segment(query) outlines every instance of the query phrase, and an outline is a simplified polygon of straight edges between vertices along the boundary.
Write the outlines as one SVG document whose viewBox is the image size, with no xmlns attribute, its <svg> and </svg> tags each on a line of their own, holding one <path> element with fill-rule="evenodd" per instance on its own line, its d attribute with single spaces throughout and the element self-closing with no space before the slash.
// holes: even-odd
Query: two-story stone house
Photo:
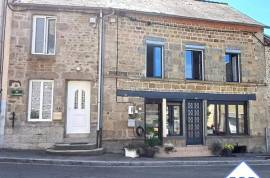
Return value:
<svg viewBox="0 0 270 178">
<path fill-rule="evenodd" d="M 227 4 L 190 0 L 158 0 L 144 1 L 118 0 L 90 1 L 74 0 L 69 1 L 37 0 L 17 0 L 12 3 L 12 23 L 10 55 L 8 73 L 8 89 L 7 114 L 5 126 L 5 141 L 2 147 L 44 149 L 60 142 L 80 142 L 95 143 L 97 138 L 97 129 L 102 137 L 103 146 L 109 151 L 119 151 L 126 143 L 136 140 L 142 140 L 152 137 L 158 138 L 162 144 L 170 142 L 179 147 L 190 145 L 210 145 L 215 142 L 239 144 L 247 146 L 249 151 L 265 151 L 265 130 L 269 125 L 265 93 L 267 89 L 265 79 L 266 74 L 263 39 L 264 25 L 231 8 Z"/>
</svg>

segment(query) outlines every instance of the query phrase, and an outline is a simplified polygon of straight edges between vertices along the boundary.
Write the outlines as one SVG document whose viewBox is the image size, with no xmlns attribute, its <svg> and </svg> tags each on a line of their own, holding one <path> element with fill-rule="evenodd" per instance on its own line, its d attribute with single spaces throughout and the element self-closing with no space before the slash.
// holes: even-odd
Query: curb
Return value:
<svg viewBox="0 0 270 178">
<path fill-rule="evenodd" d="M 126 167 L 130 166 L 130 167 L 134 166 L 141 167 L 139 166 L 158 167 L 182 166 L 208 166 L 229 165 L 236 165 L 240 164 L 240 163 L 245 160 L 229 161 L 135 161 L 137 160 L 131 161 L 93 161 L 75 160 L 53 159 L 49 159 L 27 158 L 5 157 L 0 157 L 0 163 L 13 163 L 24 164 L 22 163 L 29 164 L 40 164 L 53 165 L 74 166 L 79 166 L 100 167 Z M 246 163 L 250 165 L 270 165 L 270 160 L 247 160 Z"/>
</svg>

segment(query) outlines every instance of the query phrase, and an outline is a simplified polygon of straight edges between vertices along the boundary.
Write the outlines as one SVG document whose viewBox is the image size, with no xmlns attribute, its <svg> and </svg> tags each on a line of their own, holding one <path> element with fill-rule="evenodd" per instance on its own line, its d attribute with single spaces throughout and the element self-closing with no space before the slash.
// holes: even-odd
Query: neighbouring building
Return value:
<svg viewBox="0 0 270 178">
<path fill-rule="evenodd" d="M 189 145 L 211 146 L 214 142 L 229 143 L 247 146 L 248 151 L 262 152 L 266 150 L 265 129 L 270 126 L 268 117 L 266 67 L 264 40 L 264 25 L 235 10 L 226 4 L 205 1 L 185 0 L 151 0 L 147 1 L 121 0 L 88 1 L 76 0 L 16 0 L 11 3 L 12 11 L 10 54 L 8 73 L 8 95 L 4 142 L 1 146 L 6 148 L 43 149 L 50 147 L 56 143 L 69 143 L 78 142 L 97 143 L 97 129 L 102 128 L 102 145 L 110 152 L 118 152 L 129 142 L 139 142 L 153 137 L 159 140 L 161 144 L 172 143 L 178 148 L 193 149 Z"/>
<path fill-rule="evenodd" d="M 265 47 L 265 51 L 266 65 L 266 77 L 268 89 L 267 92 L 267 96 L 268 104 L 267 102 L 268 108 L 268 114 L 270 111 L 270 86 L 269 88 L 270 80 L 270 37 L 267 35 L 264 36 Z M 266 129 L 266 140 L 267 150 L 269 153 L 270 149 L 270 129 L 269 127 L 267 131 Z"/>
</svg>

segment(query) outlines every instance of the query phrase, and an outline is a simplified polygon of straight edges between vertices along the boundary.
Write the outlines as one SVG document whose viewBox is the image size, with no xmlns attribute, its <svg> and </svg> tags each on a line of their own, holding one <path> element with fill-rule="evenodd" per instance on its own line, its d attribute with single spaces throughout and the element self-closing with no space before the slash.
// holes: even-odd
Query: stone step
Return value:
<svg viewBox="0 0 270 178">
<path fill-rule="evenodd" d="M 96 134 L 69 134 L 71 135 L 67 135 L 64 139 L 64 143 L 94 143 L 92 144 L 96 143 Z"/>
<path fill-rule="evenodd" d="M 213 155 L 211 151 L 208 147 L 209 146 L 201 146 L 203 145 L 197 146 L 198 145 L 194 146 L 178 147 L 177 147 L 172 151 L 167 153 L 164 149 L 164 147 L 160 147 L 159 152 L 154 156 L 162 158 L 167 157 L 206 157 L 213 156 Z"/>
<path fill-rule="evenodd" d="M 47 153 L 58 155 L 64 155 L 77 156 L 84 155 L 91 156 L 102 155 L 104 153 L 104 149 L 103 148 L 99 148 L 88 150 L 56 150 L 52 148 L 46 149 Z"/>
<path fill-rule="evenodd" d="M 96 147 L 96 144 L 88 143 L 56 143 L 53 148 L 53 149 L 58 150 L 89 150 L 96 149 L 97 145 Z"/>
</svg>

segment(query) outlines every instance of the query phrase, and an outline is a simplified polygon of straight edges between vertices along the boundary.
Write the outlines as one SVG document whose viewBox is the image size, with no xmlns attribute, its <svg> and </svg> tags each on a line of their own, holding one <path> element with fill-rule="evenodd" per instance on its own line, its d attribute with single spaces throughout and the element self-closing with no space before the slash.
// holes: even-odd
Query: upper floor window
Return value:
<svg viewBox="0 0 270 178">
<path fill-rule="evenodd" d="M 147 44 L 147 69 L 146 76 L 149 77 L 158 78 L 162 78 L 163 76 L 163 46 L 158 44 Z"/>
<path fill-rule="evenodd" d="M 192 49 L 188 49 L 186 50 L 185 59 L 185 78 L 188 80 L 203 80 L 203 50 Z"/>
<path fill-rule="evenodd" d="M 54 82 L 51 80 L 32 80 L 30 81 L 29 94 L 28 113 L 28 120 L 31 121 L 50 121 L 52 120 L 53 102 L 53 90 Z"/>
<path fill-rule="evenodd" d="M 32 54 L 55 55 L 56 32 L 56 19 L 55 17 L 47 16 L 35 16 L 33 17 L 33 21 L 32 48 Z"/>
<path fill-rule="evenodd" d="M 226 71 L 226 82 L 240 82 L 240 62 L 239 58 L 240 58 L 238 53 L 226 53 L 225 57 Z"/>
</svg>

